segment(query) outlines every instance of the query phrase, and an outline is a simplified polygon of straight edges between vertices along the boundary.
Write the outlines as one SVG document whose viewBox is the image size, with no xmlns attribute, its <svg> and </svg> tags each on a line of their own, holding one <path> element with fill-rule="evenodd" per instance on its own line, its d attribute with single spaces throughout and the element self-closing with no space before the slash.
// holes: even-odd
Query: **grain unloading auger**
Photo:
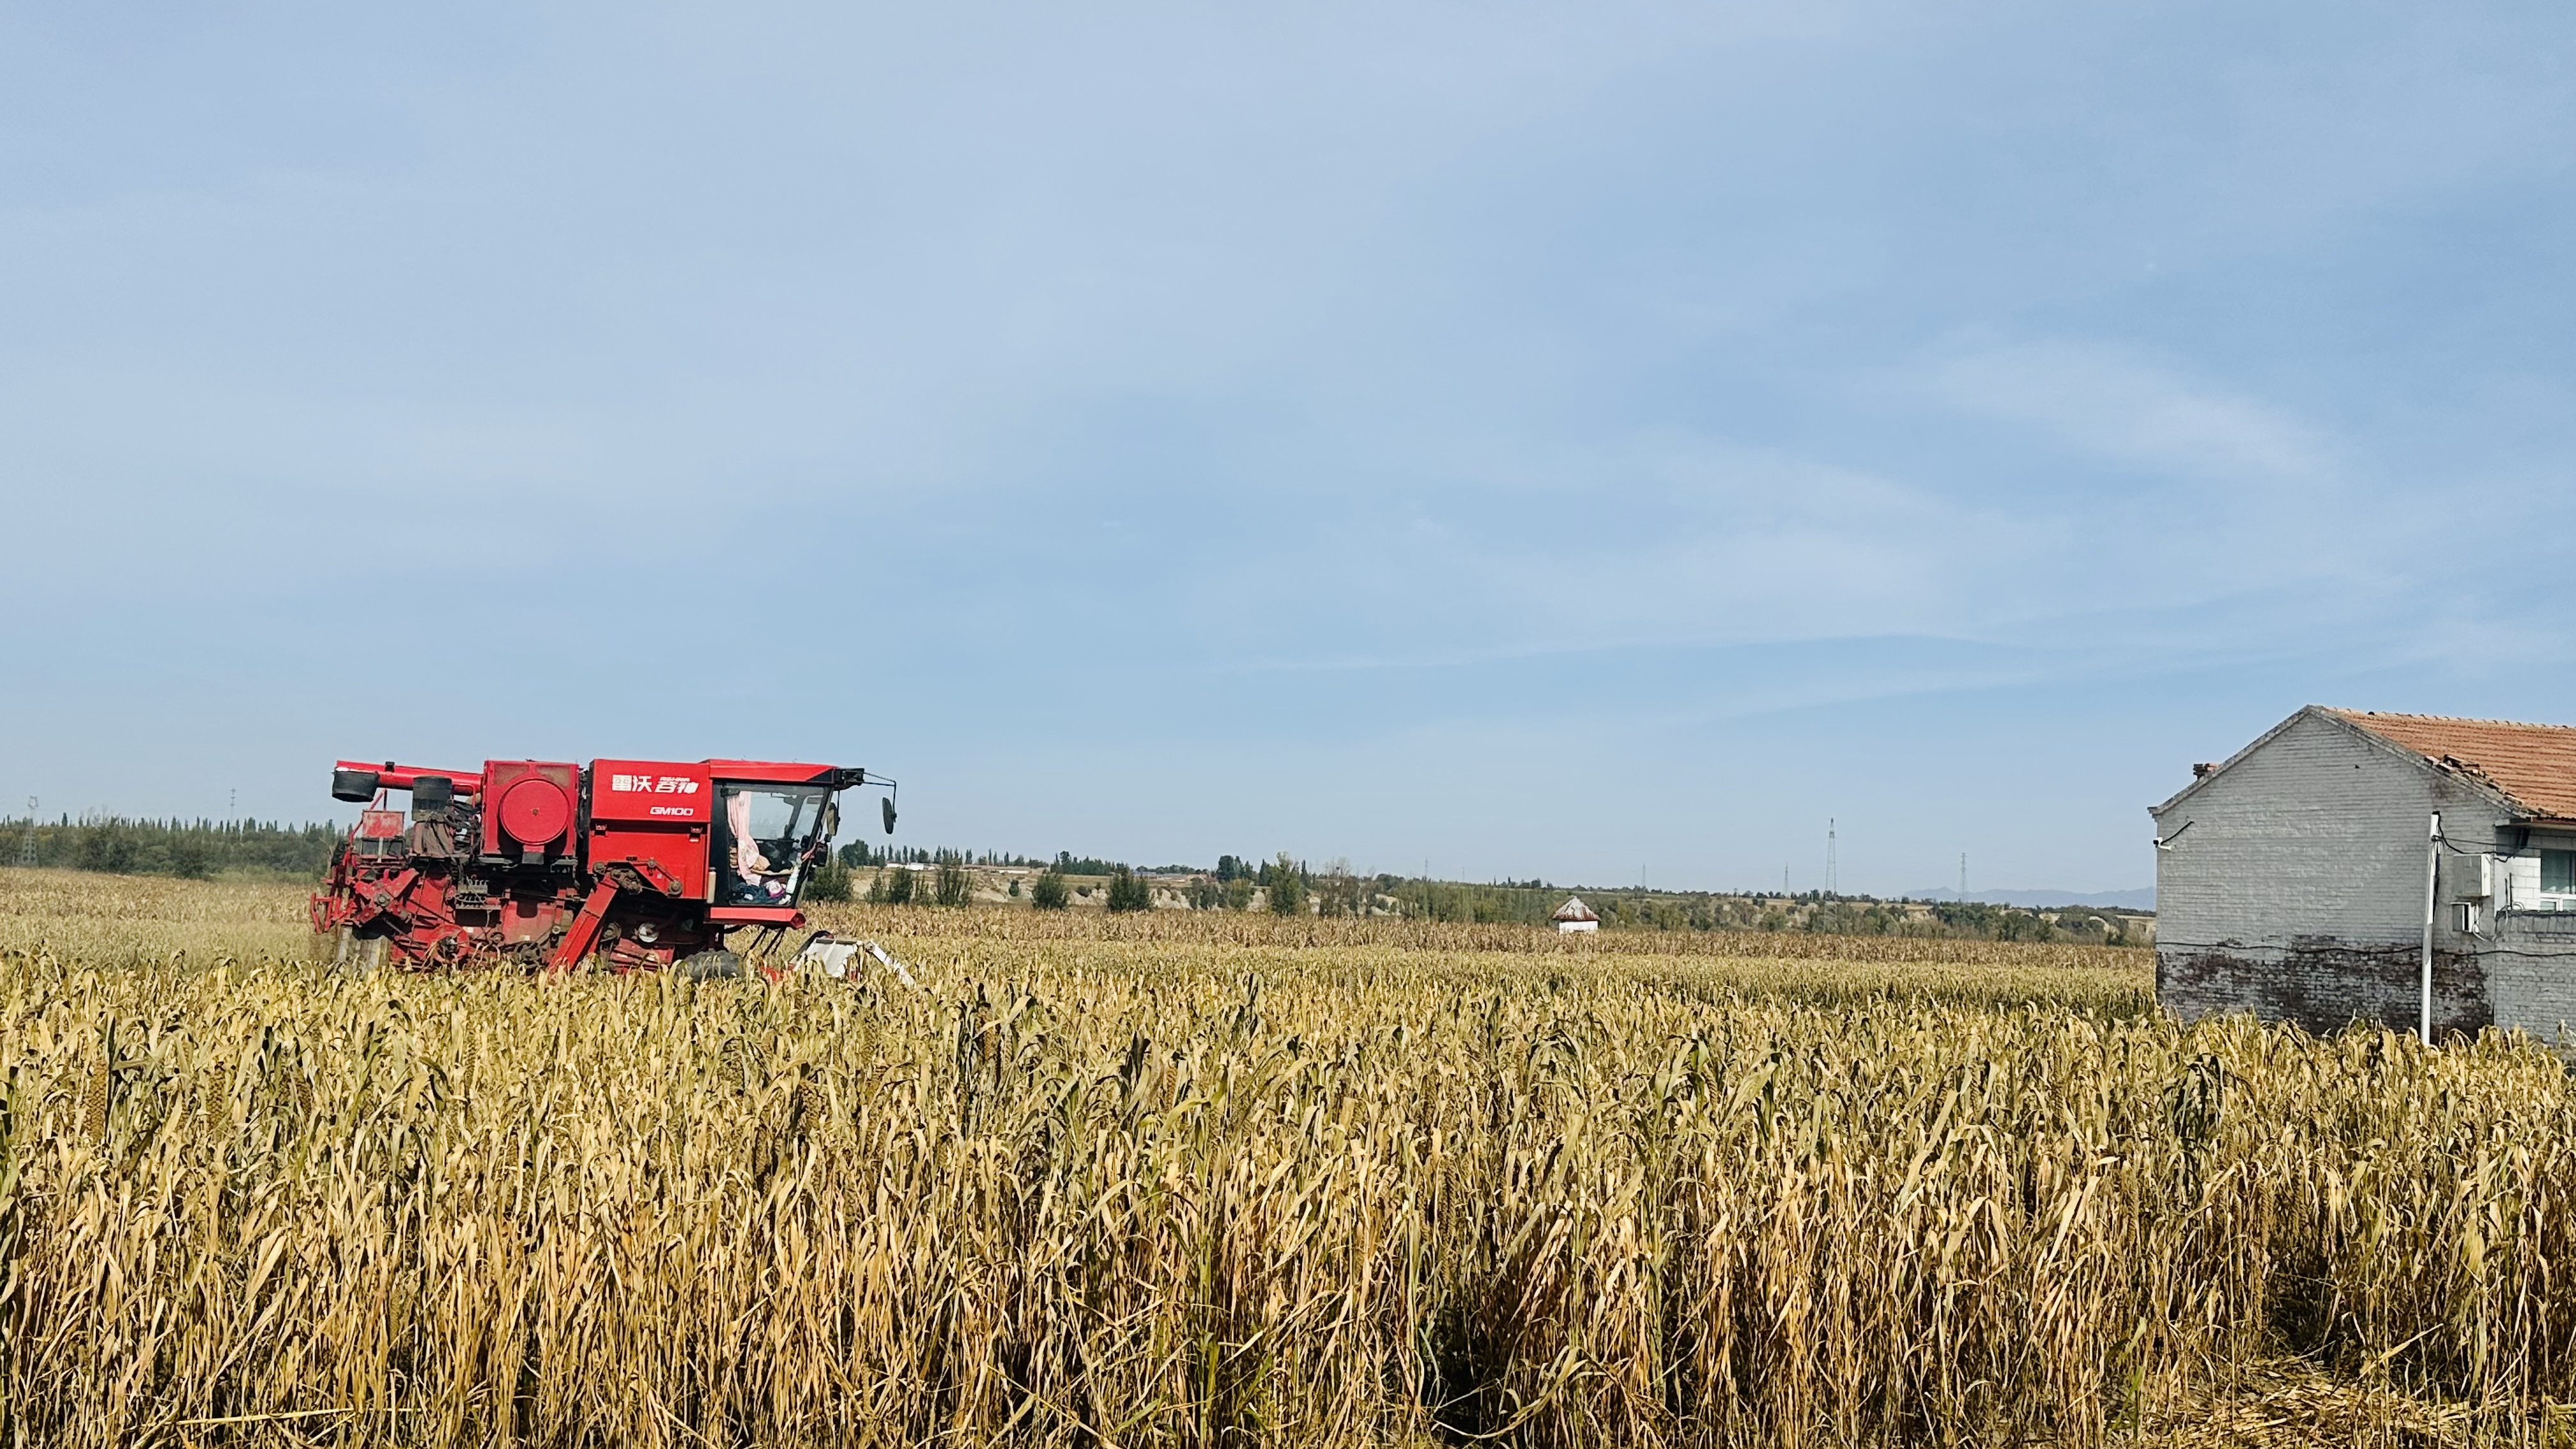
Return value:
<svg viewBox="0 0 2576 1449">
<path fill-rule="evenodd" d="M 676 968 L 700 976 L 738 976 L 743 958 L 765 959 L 787 932 L 807 924 L 798 900 L 837 832 L 842 791 L 885 785 L 881 819 L 889 834 L 895 825 L 893 782 L 852 767 L 740 760 L 555 762 L 487 761 L 479 773 L 338 761 L 333 773 L 333 798 L 366 805 L 309 906 L 316 933 L 336 935 L 338 960 L 425 970 L 490 965 L 569 969 L 595 957 L 612 969 Z M 796 958 L 841 976 L 861 944 L 814 934 Z M 753 933 L 742 953 L 725 949 L 728 934 Z M 387 803 L 392 791 L 409 793 L 409 815 Z"/>
</svg>

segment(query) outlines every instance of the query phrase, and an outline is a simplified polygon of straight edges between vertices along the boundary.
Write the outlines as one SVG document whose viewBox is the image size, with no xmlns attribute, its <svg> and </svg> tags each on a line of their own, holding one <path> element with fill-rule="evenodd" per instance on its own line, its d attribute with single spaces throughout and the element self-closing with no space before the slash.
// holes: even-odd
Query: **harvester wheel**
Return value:
<svg viewBox="0 0 2576 1449">
<path fill-rule="evenodd" d="M 677 962 L 673 968 L 682 979 L 695 981 L 740 979 L 743 975 L 743 962 L 735 952 L 722 949 L 713 949 L 694 954 Z"/>
</svg>

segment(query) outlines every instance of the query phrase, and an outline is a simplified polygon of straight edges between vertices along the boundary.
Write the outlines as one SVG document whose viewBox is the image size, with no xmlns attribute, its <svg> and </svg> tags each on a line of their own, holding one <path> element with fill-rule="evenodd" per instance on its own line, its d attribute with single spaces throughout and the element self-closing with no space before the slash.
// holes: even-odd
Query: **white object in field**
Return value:
<svg viewBox="0 0 2576 1449">
<path fill-rule="evenodd" d="M 862 946 L 882 965 L 892 970 L 907 988 L 919 989 L 917 983 L 904 966 L 875 942 L 862 942 Z"/>
<path fill-rule="evenodd" d="M 1592 932 L 1598 929 L 1598 916 L 1577 897 L 1571 897 L 1551 915 L 1559 933 Z"/>
<path fill-rule="evenodd" d="M 847 977 L 849 959 L 859 951 L 859 943 L 837 940 L 827 935 L 818 934 L 807 942 L 795 958 L 798 966 L 818 968 L 828 977 L 839 979 Z"/>
<path fill-rule="evenodd" d="M 800 951 L 795 959 L 798 965 L 819 968 L 827 977 L 845 980 L 850 974 L 850 962 L 855 955 L 863 951 L 880 964 L 894 972 L 906 987 L 917 988 L 917 984 L 906 968 L 874 941 L 838 940 L 827 933 L 817 933 Z"/>
</svg>

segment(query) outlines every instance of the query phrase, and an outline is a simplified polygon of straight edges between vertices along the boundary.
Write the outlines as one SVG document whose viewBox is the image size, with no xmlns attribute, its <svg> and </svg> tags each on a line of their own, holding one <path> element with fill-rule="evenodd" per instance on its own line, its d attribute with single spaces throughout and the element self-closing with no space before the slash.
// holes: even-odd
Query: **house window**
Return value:
<svg viewBox="0 0 2576 1449">
<path fill-rule="evenodd" d="M 2576 894 L 2576 850 L 2560 850 L 2544 849 L 2539 852 L 2540 860 L 2541 892 L 2551 894 Z"/>
</svg>

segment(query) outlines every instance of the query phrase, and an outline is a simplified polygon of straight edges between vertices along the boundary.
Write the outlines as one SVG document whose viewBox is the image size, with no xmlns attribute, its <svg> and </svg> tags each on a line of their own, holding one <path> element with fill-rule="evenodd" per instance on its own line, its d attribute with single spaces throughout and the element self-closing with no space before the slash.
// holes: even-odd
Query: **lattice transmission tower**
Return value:
<svg viewBox="0 0 2576 1449">
<path fill-rule="evenodd" d="M 39 849 L 37 828 L 40 803 L 38 797 L 31 796 L 27 798 L 28 820 L 22 839 L 18 863 L 22 868 L 33 868 L 39 864 Z"/>
</svg>

